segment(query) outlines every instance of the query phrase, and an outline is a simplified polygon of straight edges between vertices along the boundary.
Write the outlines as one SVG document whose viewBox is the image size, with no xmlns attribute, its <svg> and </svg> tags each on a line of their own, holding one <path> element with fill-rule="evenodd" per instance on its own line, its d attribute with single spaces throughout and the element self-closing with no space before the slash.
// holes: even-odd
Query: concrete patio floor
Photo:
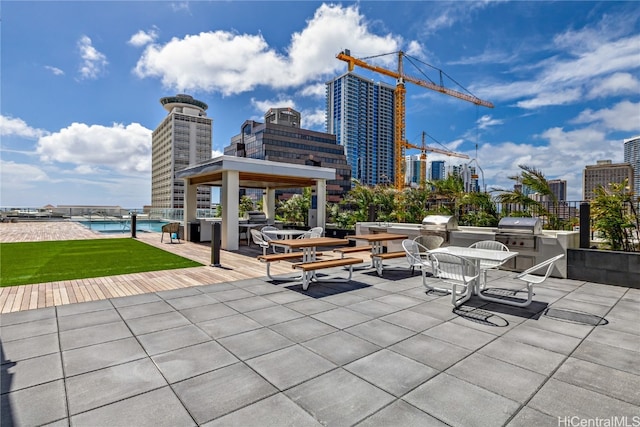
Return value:
<svg viewBox="0 0 640 427">
<path fill-rule="evenodd" d="M 449 296 L 426 294 L 419 275 L 411 275 L 403 259 L 386 262 L 390 267 L 380 279 L 372 269 L 357 270 L 351 283 L 316 283 L 304 292 L 298 282 L 270 282 L 264 276 L 15 312 L 0 315 L 0 348 L 2 352 L 1 425 L 148 426 L 294 426 L 317 425 L 344 426 L 558 426 L 591 425 L 639 425 L 640 414 L 640 290 L 553 278 L 536 288 L 533 304 L 525 310 L 472 299 L 459 310 L 452 310 Z M 489 271 L 490 286 L 502 288 L 514 285 L 510 271 Z M 340 268 L 331 274 L 344 274 Z"/>
</svg>

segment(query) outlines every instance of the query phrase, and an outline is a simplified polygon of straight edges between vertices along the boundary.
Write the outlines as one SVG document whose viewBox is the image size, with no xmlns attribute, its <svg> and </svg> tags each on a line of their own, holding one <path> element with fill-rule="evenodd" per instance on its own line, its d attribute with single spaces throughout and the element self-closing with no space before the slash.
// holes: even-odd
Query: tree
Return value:
<svg viewBox="0 0 640 427">
<path fill-rule="evenodd" d="M 628 179 L 621 183 L 610 183 L 607 188 L 600 186 L 594 190 L 595 198 L 592 202 L 591 216 L 594 221 L 594 228 L 602 233 L 612 250 L 633 251 L 635 250 L 634 240 L 639 239 L 638 231 L 640 227 L 640 221 L 633 205 L 634 200 L 633 193 L 629 191 L 628 184 Z"/>
</svg>

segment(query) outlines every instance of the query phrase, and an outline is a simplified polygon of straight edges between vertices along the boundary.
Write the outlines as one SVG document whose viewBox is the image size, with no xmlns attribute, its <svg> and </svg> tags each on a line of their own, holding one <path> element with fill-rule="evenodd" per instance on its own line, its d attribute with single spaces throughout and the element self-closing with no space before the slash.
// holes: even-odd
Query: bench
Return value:
<svg viewBox="0 0 640 427">
<path fill-rule="evenodd" d="M 348 257 L 345 258 L 325 260 L 294 264 L 291 266 L 295 269 L 299 269 L 303 271 L 302 278 L 302 286 L 303 290 L 307 290 L 310 282 L 315 276 L 315 271 L 323 269 L 345 266 L 349 266 L 349 275 L 347 278 L 323 279 L 323 281 L 336 281 L 347 282 L 351 280 L 353 269 L 353 264 L 363 263 L 361 259 L 352 257 Z"/>
<path fill-rule="evenodd" d="M 371 245 L 361 245 L 363 246 L 358 246 L 339 248 L 333 250 L 333 252 L 341 254 L 341 258 L 344 258 L 344 255 L 347 254 L 356 252 L 367 251 L 371 251 L 372 247 Z"/>
<path fill-rule="evenodd" d="M 406 251 L 397 251 L 395 252 L 391 252 L 375 254 L 371 254 L 372 261 L 376 269 L 378 275 L 382 277 L 383 269 L 383 260 L 406 257 Z"/>
<path fill-rule="evenodd" d="M 266 263 L 266 269 L 267 275 L 270 280 L 299 280 L 299 278 L 275 278 L 271 276 L 270 269 L 270 265 L 272 262 L 285 261 L 302 261 L 303 257 L 303 252 L 292 252 L 288 253 L 281 253 L 260 255 L 256 258 L 261 262 Z M 315 256 L 321 256 L 323 252 L 318 252 Z"/>
</svg>

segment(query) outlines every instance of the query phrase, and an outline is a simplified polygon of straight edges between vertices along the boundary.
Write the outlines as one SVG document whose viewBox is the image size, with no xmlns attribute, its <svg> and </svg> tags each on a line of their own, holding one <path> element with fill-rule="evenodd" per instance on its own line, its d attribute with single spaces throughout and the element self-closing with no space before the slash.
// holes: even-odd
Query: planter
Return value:
<svg viewBox="0 0 640 427">
<path fill-rule="evenodd" d="M 597 283 L 635 288 L 640 288 L 640 253 L 634 252 L 609 251 L 593 249 L 567 249 L 567 275 L 569 279 L 582 280 Z"/>
</svg>

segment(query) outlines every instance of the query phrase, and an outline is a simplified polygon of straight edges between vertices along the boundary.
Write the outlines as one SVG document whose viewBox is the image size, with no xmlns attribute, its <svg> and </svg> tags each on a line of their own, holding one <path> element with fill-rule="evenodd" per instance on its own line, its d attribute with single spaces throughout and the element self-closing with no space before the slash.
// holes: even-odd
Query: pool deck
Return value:
<svg viewBox="0 0 640 427">
<path fill-rule="evenodd" d="M 475 298 L 453 311 L 449 297 L 425 292 L 419 275 L 411 275 L 404 259 L 390 260 L 382 278 L 370 269 L 357 270 L 350 283 L 314 283 L 304 292 L 298 282 L 267 281 L 264 266 L 255 260 L 256 250 L 242 247 L 240 252 L 221 252 L 222 268 L 208 266 L 169 272 L 145 273 L 128 277 L 81 281 L 74 286 L 58 283 L 58 300 L 51 284 L 45 284 L 41 301 L 39 284 L 24 288 L 38 296 L 3 296 L 2 307 L 13 312 L 0 314 L 0 345 L 2 365 L 0 425 L 5 426 L 265 426 L 573 426 L 638 425 L 640 416 L 640 290 L 551 277 L 536 288 L 533 304 L 525 309 L 487 303 Z M 29 238 L 96 238 L 75 228 L 51 231 L 34 223 L 0 224 L 1 241 L 24 241 Z M 159 233 L 141 233 L 138 238 L 208 264 L 211 253 L 207 245 L 160 243 Z M 505 288 L 515 284 L 509 271 L 489 271 L 490 286 Z M 273 273 L 291 273 L 291 266 L 283 261 Z M 341 268 L 329 273 L 345 274 Z"/>
</svg>

